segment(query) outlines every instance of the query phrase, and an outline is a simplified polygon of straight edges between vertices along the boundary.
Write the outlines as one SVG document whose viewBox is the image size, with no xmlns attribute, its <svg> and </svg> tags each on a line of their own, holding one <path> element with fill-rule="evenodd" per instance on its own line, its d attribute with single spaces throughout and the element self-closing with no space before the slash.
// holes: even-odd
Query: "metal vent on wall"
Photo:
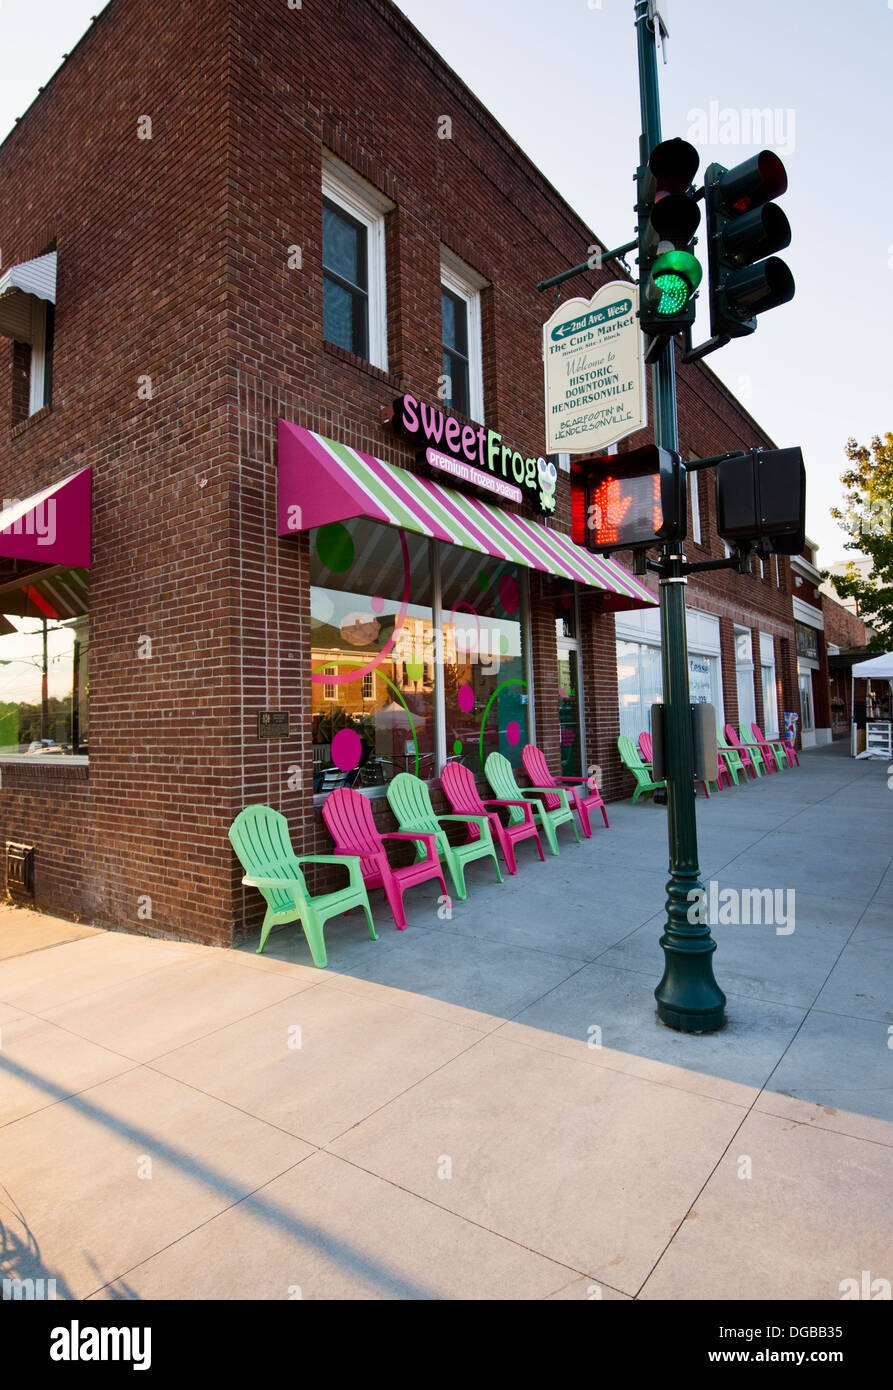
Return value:
<svg viewBox="0 0 893 1390">
<path fill-rule="evenodd" d="M 6 889 L 11 896 L 18 899 L 33 899 L 34 895 L 33 868 L 34 846 L 6 841 Z"/>
</svg>

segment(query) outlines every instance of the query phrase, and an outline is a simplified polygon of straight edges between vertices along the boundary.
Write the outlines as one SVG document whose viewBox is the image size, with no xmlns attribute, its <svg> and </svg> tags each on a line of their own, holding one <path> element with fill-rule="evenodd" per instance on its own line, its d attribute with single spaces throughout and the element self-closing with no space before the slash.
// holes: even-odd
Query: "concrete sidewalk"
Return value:
<svg viewBox="0 0 893 1390">
<path fill-rule="evenodd" d="M 728 1027 L 708 1037 L 677 1034 L 655 1020 L 666 859 L 666 811 L 651 805 L 609 807 L 611 826 L 578 847 L 564 828 L 561 855 L 541 865 L 529 841 L 520 847 L 518 876 L 498 886 L 488 865 L 471 865 L 468 900 L 449 909 L 423 886 L 406 895 L 410 929 L 400 934 L 374 894 L 378 943 L 352 915 L 328 925 L 329 970 L 314 970 L 301 932 L 284 927 L 258 958 L 251 943 L 231 952 L 75 926 L 21 910 L 0 909 L 0 1258 L 4 1277 L 55 1278 L 58 1297 L 146 1298 L 839 1299 L 844 1279 L 892 1279 L 889 1211 L 893 1205 L 893 795 L 883 763 L 851 761 L 840 746 L 801 755 L 801 767 L 698 801 L 702 878 L 722 889 L 794 890 L 793 917 L 763 925 L 714 925 L 716 977 L 728 996 Z"/>
</svg>

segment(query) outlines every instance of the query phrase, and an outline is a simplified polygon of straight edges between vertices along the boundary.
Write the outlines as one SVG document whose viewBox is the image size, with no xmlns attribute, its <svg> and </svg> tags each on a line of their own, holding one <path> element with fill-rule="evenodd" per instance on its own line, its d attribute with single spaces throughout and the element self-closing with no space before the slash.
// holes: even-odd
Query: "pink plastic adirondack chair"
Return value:
<svg viewBox="0 0 893 1390">
<path fill-rule="evenodd" d="M 741 743 L 736 730 L 731 724 L 726 724 L 725 731 L 729 746 L 734 748 L 739 755 L 742 764 L 747 772 L 756 780 L 757 772 L 753 762 L 745 746 Z"/>
<path fill-rule="evenodd" d="M 644 761 L 651 765 L 653 761 L 653 740 L 650 732 L 644 731 L 639 734 L 638 743 L 639 750 Z M 700 784 L 703 788 L 707 799 L 711 798 L 707 782 L 702 779 L 694 778 L 695 782 Z M 716 784 L 718 789 L 722 788 L 723 769 L 718 765 L 717 771 Z"/>
<path fill-rule="evenodd" d="M 471 769 L 457 762 L 446 763 L 440 780 L 442 788 L 454 813 L 472 815 L 487 815 L 493 837 L 499 843 L 509 874 L 517 873 L 514 849 L 516 843 L 527 838 L 535 838 L 540 860 L 546 860 L 530 803 L 481 798 Z M 516 823 L 503 824 L 496 807 L 509 807 L 516 806 L 523 809 L 523 818 Z M 479 838 L 479 828 L 471 822 L 468 827 L 470 840 Z"/>
<path fill-rule="evenodd" d="M 780 771 L 776 755 L 771 743 L 762 736 L 757 737 L 755 731 L 757 727 L 753 722 L 750 727 L 753 742 L 758 748 L 768 774 L 775 773 Z M 746 733 L 743 725 L 741 733 Z"/>
<path fill-rule="evenodd" d="M 323 819 L 334 840 L 337 853 L 355 855 L 361 857 L 361 872 L 367 891 L 382 886 L 394 916 L 397 929 L 404 930 L 407 924 L 403 903 L 403 895 L 407 887 L 435 878 L 440 882 L 445 898 L 449 900 L 442 867 L 435 845 L 436 835 L 416 831 L 412 833 L 396 832 L 382 833 L 376 828 L 369 800 L 359 792 L 348 788 L 339 788 L 329 794 L 322 806 Z M 384 842 L 391 839 L 426 843 L 427 857 L 407 866 L 394 869 L 388 862 Z"/>
<path fill-rule="evenodd" d="M 597 788 L 590 789 L 586 777 L 554 777 L 549 770 L 544 753 L 534 745 L 527 744 L 522 751 L 522 760 L 525 771 L 534 787 L 553 787 L 566 789 L 577 813 L 585 837 L 590 839 L 592 834 L 589 811 L 593 807 L 600 808 L 606 829 L 609 824 L 603 800 Z M 554 809 L 561 804 L 559 796 L 551 797 L 547 795 L 543 800 L 547 809 Z"/>
<path fill-rule="evenodd" d="M 799 760 L 793 747 L 789 740 L 780 736 L 774 739 L 769 739 L 764 736 L 760 728 L 756 723 L 752 721 L 751 729 L 757 743 L 762 747 L 766 744 L 774 750 L 780 744 L 786 756 L 788 766 L 793 768 L 795 758 L 798 767 Z"/>
</svg>

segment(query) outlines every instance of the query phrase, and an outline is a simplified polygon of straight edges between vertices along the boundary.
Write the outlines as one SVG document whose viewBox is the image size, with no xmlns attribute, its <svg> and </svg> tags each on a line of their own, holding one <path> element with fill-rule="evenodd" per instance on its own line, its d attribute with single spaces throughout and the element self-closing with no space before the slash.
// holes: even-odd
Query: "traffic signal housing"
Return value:
<svg viewBox="0 0 893 1390">
<path fill-rule="evenodd" d="M 663 542 L 685 538 L 687 522 L 686 472 L 677 452 L 654 446 L 647 446 L 625 454 L 607 455 L 591 460 L 573 462 L 571 472 L 572 539 L 596 553 L 657 545 Z"/>
<path fill-rule="evenodd" d="M 756 548 L 781 554 L 800 554 L 805 543 L 805 506 L 806 474 L 801 448 L 797 447 L 777 450 L 752 450 L 748 454 L 723 461 L 716 466 L 717 532 L 725 541 L 738 546 L 750 545 Z"/>
<path fill-rule="evenodd" d="M 774 200 L 787 190 L 787 174 L 783 163 L 775 153 L 765 149 L 732 169 L 713 163 L 705 173 L 705 193 L 708 248 L 711 336 L 726 339 L 745 336 L 756 330 L 758 315 L 792 300 L 795 292 L 794 278 L 787 264 L 773 253 L 790 245 L 791 231 L 787 216 Z"/>
<path fill-rule="evenodd" d="M 639 167 L 637 174 L 638 247 L 640 294 L 640 327 L 651 339 L 644 356 L 647 362 L 656 361 L 674 335 L 692 327 L 695 315 L 694 297 L 702 277 L 702 268 L 692 252 L 694 236 L 700 221 L 700 210 L 694 196 L 693 181 L 699 165 L 699 156 L 694 146 L 678 138 L 658 143 L 646 164 Z"/>
</svg>

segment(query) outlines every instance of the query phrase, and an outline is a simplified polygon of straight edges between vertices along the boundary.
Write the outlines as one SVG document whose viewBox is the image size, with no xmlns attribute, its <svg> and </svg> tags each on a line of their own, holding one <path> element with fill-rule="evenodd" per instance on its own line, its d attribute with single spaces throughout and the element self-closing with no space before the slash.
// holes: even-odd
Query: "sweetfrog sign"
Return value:
<svg viewBox="0 0 893 1390">
<path fill-rule="evenodd" d="M 552 452 L 588 453 L 598 451 L 643 427 L 647 422 L 642 341 L 638 323 L 638 287 L 619 280 L 602 287 L 590 300 L 572 299 L 559 306 L 544 326 L 544 360 L 547 451 Z"/>
<path fill-rule="evenodd" d="M 439 407 L 429 406 L 408 393 L 395 399 L 390 422 L 395 429 L 418 445 L 428 466 L 442 475 L 481 488 L 509 501 L 528 503 L 544 514 L 554 513 L 556 502 L 557 470 L 554 463 L 542 457 L 526 456 L 505 443 L 501 434 L 484 426 L 465 424 Z"/>
</svg>

